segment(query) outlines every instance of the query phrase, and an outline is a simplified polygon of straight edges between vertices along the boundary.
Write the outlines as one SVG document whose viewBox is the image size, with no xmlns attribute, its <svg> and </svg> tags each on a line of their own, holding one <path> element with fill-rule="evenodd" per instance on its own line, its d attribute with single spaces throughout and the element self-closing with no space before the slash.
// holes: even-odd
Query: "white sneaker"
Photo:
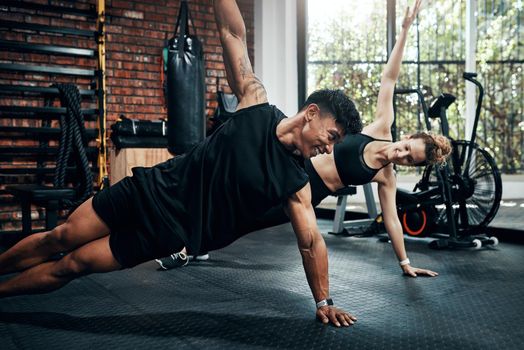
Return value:
<svg viewBox="0 0 524 350">
<path fill-rule="evenodd" d="M 188 264 L 189 260 L 188 256 L 184 253 L 182 252 L 178 252 L 180 253 L 175 253 L 163 258 L 159 259 L 155 259 L 155 263 L 156 262 L 160 265 L 160 269 L 167 270 L 173 269 L 174 268 L 186 266 Z"/>
<path fill-rule="evenodd" d="M 189 260 L 204 261 L 209 259 L 209 255 L 210 254 L 206 253 L 205 254 L 193 256 L 191 255 L 188 256 Z"/>
</svg>

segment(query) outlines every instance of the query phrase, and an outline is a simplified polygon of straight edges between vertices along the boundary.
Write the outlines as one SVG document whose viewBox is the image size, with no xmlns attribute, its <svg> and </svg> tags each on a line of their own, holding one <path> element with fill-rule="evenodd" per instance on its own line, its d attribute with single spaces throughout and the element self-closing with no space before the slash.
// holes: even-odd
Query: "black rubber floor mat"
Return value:
<svg viewBox="0 0 524 350">
<path fill-rule="evenodd" d="M 210 259 L 203 262 L 192 262 L 185 268 L 160 272 L 152 261 L 130 270 L 88 276 L 74 281 L 60 290 L 49 294 L 0 299 L 0 346 L 2 350 L 19 349 L 275 349 L 524 349 L 524 246 L 502 243 L 497 248 L 474 251 L 435 251 L 427 247 L 427 241 L 407 240 L 408 254 L 414 266 L 432 269 L 441 274 L 435 278 L 409 278 L 402 275 L 390 244 L 377 242 L 377 237 L 359 238 L 324 235 L 329 250 L 331 291 L 335 304 L 358 316 L 357 324 L 349 329 L 326 326 L 316 321 L 314 302 L 305 277 L 295 239 L 289 224 L 250 234 L 226 249 L 210 253 Z"/>
</svg>

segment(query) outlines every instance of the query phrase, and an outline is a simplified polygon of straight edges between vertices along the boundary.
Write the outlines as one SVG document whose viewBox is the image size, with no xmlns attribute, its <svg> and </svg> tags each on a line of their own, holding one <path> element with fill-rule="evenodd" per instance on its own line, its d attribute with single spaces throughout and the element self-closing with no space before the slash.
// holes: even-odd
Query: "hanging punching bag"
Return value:
<svg viewBox="0 0 524 350">
<path fill-rule="evenodd" d="M 187 1 L 182 1 L 175 29 L 175 34 L 169 41 L 167 76 L 167 105 L 168 117 L 167 126 L 168 150 L 174 154 L 181 154 L 186 152 L 205 137 L 205 71 L 202 45 L 196 35 L 189 33 L 189 17 Z"/>
</svg>

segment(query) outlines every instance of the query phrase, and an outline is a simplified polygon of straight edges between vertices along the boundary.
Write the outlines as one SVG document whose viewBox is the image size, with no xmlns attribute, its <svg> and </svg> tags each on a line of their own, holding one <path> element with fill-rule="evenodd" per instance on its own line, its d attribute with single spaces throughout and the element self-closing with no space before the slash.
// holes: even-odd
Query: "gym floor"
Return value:
<svg viewBox="0 0 524 350">
<path fill-rule="evenodd" d="M 274 349 L 506 349 L 524 349 L 524 245 L 501 242 L 498 247 L 479 250 L 431 250 L 423 239 L 407 239 L 406 246 L 414 266 L 433 269 L 441 274 L 435 278 L 410 278 L 402 276 L 389 243 L 378 242 L 377 237 L 358 238 L 324 235 L 329 250 L 331 293 L 335 303 L 358 317 L 356 325 L 349 328 L 326 326 L 314 320 L 314 303 L 303 272 L 300 257 L 290 225 L 283 225 L 248 235 L 229 247 L 211 254 L 210 260 L 191 264 L 184 268 L 160 272 L 153 261 L 129 270 L 84 277 L 53 293 L 4 299 L 0 301 L 0 344 L 1 349 L 83 349 L 90 348 L 113 349 Z M 327 232 L 331 223 L 321 221 L 321 229 Z"/>
</svg>

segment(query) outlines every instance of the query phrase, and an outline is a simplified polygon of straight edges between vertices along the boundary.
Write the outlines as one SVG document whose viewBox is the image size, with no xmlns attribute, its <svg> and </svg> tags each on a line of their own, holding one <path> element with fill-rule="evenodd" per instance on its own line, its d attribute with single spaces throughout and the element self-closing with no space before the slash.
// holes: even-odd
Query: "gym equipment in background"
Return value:
<svg viewBox="0 0 524 350">
<path fill-rule="evenodd" d="M 163 120 L 158 120 L 154 121 L 146 120 L 129 119 L 123 115 L 121 115 L 118 121 L 111 126 L 111 139 L 114 145 L 117 149 L 128 148 L 167 148 L 167 123 Z"/>
<path fill-rule="evenodd" d="M 55 227 L 57 219 L 63 219 L 64 212 L 58 212 L 50 207 L 31 206 L 30 200 L 49 199 L 50 193 L 37 190 L 40 185 L 52 185 L 58 164 L 58 140 L 62 131 L 58 126 L 57 120 L 67 112 L 67 108 L 56 105 L 55 101 L 60 95 L 59 89 L 49 86 L 55 81 L 62 83 L 72 83 L 78 86 L 83 107 L 81 111 L 85 119 L 85 136 L 90 143 L 85 147 L 91 171 L 96 180 L 98 174 L 98 186 L 103 187 L 107 173 L 105 169 L 105 86 L 103 82 L 106 70 L 101 60 L 105 59 L 103 22 L 105 14 L 104 0 L 95 0 L 96 6 L 74 6 L 70 3 L 39 3 L 32 1 L 3 1 L 2 5 L 9 15 L 0 21 L 0 31 L 14 35 L 0 39 L 0 51 L 7 57 L 14 58 L 1 61 L 0 68 L 2 74 L 0 116 L 0 176 L 5 187 L 0 188 L 0 210 L 10 217 L 12 224 L 0 223 L 1 242 L 10 246 L 24 235 Z M 22 231 L 18 227 L 18 200 L 6 188 L 21 185 L 33 186 L 33 190 L 28 187 L 20 195 L 26 198 L 22 204 Z M 67 165 L 66 169 L 65 182 L 77 184 L 81 175 L 79 166 Z M 75 189 L 69 187 L 56 195 L 56 200 L 76 199 Z M 58 18 L 65 19 L 55 23 L 49 23 L 49 12 Z M 75 23 L 85 23 L 80 30 Z M 28 18 L 22 14 L 32 13 Z M 8 52 L 16 52 L 14 57 Z"/>
<path fill-rule="evenodd" d="M 328 232 L 331 234 L 349 236 L 368 236 L 376 233 L 375 230 L 371 229 L 374 225 L 378 216 L 371 183 L 367 183 L 362 186 L 364 192 L 368 217 L 359 219 L 345 220 L 347 201 L 348 196 L 357 194 L 357 186 L 347 186 L 334 193 L 333 196 L 337 197 L 337 201 L 332 231 Z"/>
<path fill-rule="evenodd" d="M 217 107 L 215 110 L 214 115 L 209 119 L 212 123 L 211 128 L 207 131 L 207 136 L 211 135 L 214 131 L 235 113 L 237 109 L 238 103 L 238 99 L 234 94 L 230 93 L 226 93 L 219 88 L 219 81 L 218 77 L 216 81 L 217 91 Z"/>
<path fill-rule="evenodd" d="M 66 113 L 60 115 L 60 138 L 57 156 L 55 172 L 52 186 L 36 184 L 26 184 L 6 186 L 6 192 L 12 194 L 21 202 L 23 234 L 28 235 L 32 233 L 31 210 L 31 203 L 46 208 L 45 226 L 46 231 L 56 227 L 58 219 L 58 210 L 63 208 L 74 209 L 92 195 L 93 189 L 93 173 L 86 152 L 88 141 L 84 124 L 84 118 L 81 107 L 81 96 L 77 86 L 73 84 L 54 84 L 53 87 L 59 90 L 62 107 L 66 108 Z M 77 175 L 73 181 L 79 184 L 74 187 L 69 187 L 66 179 L 67 171 L 71 166 L 77 169 Z"/>
<path fill-rule="evenodd" d="M 445 165 L 427 165 L 420 180 L 412 192 L 401 189 L 397 190 L 397 204 L 399 217 L 405 233 L 413 237 L 436 236 L 440 238 L 430 243 L 430 247 L 439 249 L 448 247 L 469 248 L 479 248 L 484 245 L 498 245 L 497 237 L 488 237 L 482 233 L 497 213 L 502 195 L 502 183 L 500 173 L 491 155 L 475 143 L 477 126 L 479 119 L 484 91 L 482 86 L 475 78 L 478 74 L 464 72 L 463 78 L 476 85 L 479 91 L 471 140 L 451 140 L 452 153 Z M 430 118 L 439 119 L 442 134 L 449 138 L 449 129 L 446 110 L 456 99 L 452 94 L 441 94 L 428 109 L 420 90 L 396 90 L 395 94 L 417 93 L 422 107 L 427 129 L 431 130 Z"/>
<path fill-rule="evenodd" d="M 203 50 L 202 45 L 196 35 L 189 32 L 189 17 L 187 1 L 182 1 L 173 38 L 169 39 L 167 78 L 167 100 L 168 122 L 167 130 L 169 151 L 173 154 L 181 154 L 186 152 L 196 144 L 205 138 L 205 72 Z"/>
</svg>

